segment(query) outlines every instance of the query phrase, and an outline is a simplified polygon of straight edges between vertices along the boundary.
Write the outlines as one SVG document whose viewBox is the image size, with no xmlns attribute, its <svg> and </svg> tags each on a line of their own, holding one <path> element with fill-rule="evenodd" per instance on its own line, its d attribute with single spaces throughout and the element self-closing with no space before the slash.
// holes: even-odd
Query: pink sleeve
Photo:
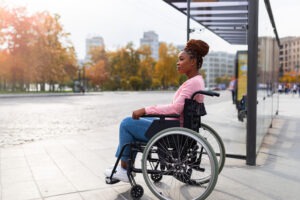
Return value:
<svg viewBox="0 0 300 200">
<path fill-rule="evenodd" d="M 194 85 L 192 81 L 186 81 L 185 83 L 181 85 L 181 86 L 177 91 L 173 99 L 173 103 L 172 104 L 162 105 L 150 106 L 145 108 L 146 114 L 181 114 L 183 111 L 184 106 L 184 102 L 186 98 L 190 98 L 192 94 L 195 90 Z"/>
</svg>

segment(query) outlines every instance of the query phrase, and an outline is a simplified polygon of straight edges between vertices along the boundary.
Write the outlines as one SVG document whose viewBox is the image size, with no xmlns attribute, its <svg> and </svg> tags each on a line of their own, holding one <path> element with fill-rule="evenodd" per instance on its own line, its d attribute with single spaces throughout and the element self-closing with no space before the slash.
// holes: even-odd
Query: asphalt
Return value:
<svg viewBox="0 0 300 200">
<path fill-rule="evenodd" d="M 102 127 L 101 134 L 95 133 L 61 136 L 25 144 L 0 148 L 0 200 L 119 200 L 130 199 L 130 185 L 126 183 L 121 183 L 110 185 L 105 184 L 104 170 L 115 161 L 114 155 L 118 137 L 118 125 Z M 300 100 L 299 96 L 280 95 L 279 113 L 273 120 L 272 126 L 265 137 L 257 155 L 257 166 L 247 166 L 244 160 L 227 158 L 222 172 L 219 176 L 217 184 L 213 192 L 207 199 L 222 200 L 254 200 L 261 199 L 265 200 L 284 199 L 295 200 L 300 198 L 300 174 L 298 170 L 300 166 L 300 122 Z M 246 122 L 239 122 L 234 111 L 234 107 L 229 101 L 207 106 L 208 116 L 203 118 L 203 122 L 210 124 L 223 138 L 227 152 L 245 155 L 245 128 Z M 144 186 L 145 193 L 142 199 L 156 199 L 145 185 L 142 175 L 138 174 L 136 179 L 138 183 Z M 225 116 L 227 120 L 222 119 L 218 116 Z"/>
</svg>

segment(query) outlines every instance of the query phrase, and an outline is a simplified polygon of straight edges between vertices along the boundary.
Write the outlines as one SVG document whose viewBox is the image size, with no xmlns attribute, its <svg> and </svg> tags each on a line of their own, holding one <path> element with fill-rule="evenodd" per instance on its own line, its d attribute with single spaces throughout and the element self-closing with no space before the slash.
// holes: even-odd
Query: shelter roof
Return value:
<svg viewBox="0 0 300 200">
<path fill-rule="evenodd" d="M 248 14 L 248 0 L 190 0 L 190 5 L 188 5 L 188 0 L 162 0 L 164 1 L 182 13 L 186 15 L 190 15 L 190 19 L 194 20 L 226 41 L 231 44 L 243 45 L 247 44 Z"/>
</svg>

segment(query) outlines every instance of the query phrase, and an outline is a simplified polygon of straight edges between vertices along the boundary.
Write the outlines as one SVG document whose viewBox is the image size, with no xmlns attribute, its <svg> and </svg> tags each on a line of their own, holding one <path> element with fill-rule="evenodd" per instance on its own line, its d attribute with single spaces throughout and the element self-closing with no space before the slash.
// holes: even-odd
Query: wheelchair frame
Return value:
<svg viewBox="0 0 300 200">
<path fill-rule="evenodd" d="M 128 162 L 127 176 L 131 185 L 131 195 L 133 199 L 139 199 L 143 196 L 144 190 L 142 186 L 136 183 L 133 173 L 142 173 L 145 181 L 148 187 L 154 195 L 160 199 L 173 199 L 173 197 L 168 189 L 162 188 L 160 186 L 168 183 L 168 178 L 165 182 L 161 183 L 163 177 L 167 177 L 171 177 L 172 181 L 176 187 L 183 188 L 188 191 L 192 191 L 190 195 L 201 191 L 201 194 L 195 197 L 190 196 L 185 199 L 205 199 L 213 190 L 217 181 L 218 175 L 221 171 L 223 167 L 225 159 L 225 150 L 224 145 L 219 135 L 210 127 L 204 124 L 203 125 L 204 130 L 208 130 L 208 135 L 216 141 L 218 150 L 217 155 L 210 143 L 206 136 L 201 136 L 198 132 L 202 126 L 200 117 L 206 114 L 205 108 L 203 103 L 201 104 L 193 100 L 196 95 L 200 94 L 212 96 L 219 96 L 219 94 L 211 91 L 197 91 L 192 95 L 191 99 L 186 99 L 184 110 L 184 127 L 180 127 L 179 120 L 166 120 L 169 118 L 179 118 L 179 115 L 147 115 L 143 117 L 156 117 L 160 119 L 154 121 L 145 135 L 151 139 L 146 143 L 138 141 L 126 144 L 121 148 L 120 155 L 117 159 L 112 171 L 111 177 L 106 177 L 106 184 L 114 184 L 120 181 L 112 177 L 117 167 L 123 153 L 126 147 L 130 147 L 130 158 Z M 141 168 L 135 168 L 134 164 L 137 153 L 142 153 L 143 155 Z M 179 193 L 175 195 L 183 195 Z M 197 178 L 192 177 L 197 175 Z"/>
</svg>

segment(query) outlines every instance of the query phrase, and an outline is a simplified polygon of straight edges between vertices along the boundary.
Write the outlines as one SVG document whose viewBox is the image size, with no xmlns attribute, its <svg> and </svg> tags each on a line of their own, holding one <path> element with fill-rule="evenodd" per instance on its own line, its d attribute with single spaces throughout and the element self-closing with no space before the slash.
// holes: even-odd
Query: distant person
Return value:
<svg viewBox="0 0 300 200">
<path fill-rule="evenodd" d="M 141 117 L 146 114 L 180 114 L 180 123 L 182 126 L 183 120 L 183 113 L 184 103 L 186 98 L 191 98 L 192 94 L 200 90 L 204 90 L 205 86 L 203 78 L 199 73 L 199 70 L 202 66 L 204 56 L 208 53 L 209 49 L 208 44 L 201 40 L 195 40 L 193 39 L 188 41 L 184 49 L 178 54 L 177 71 L 181 74 L 185 74 L 188 78 L 178 89 L 174 95 L 172 103 L 164 105 L 156 105 L 143 108 L 133 111 L 132 116 L 126 118 L 121 122 L 119 130 L 119 144 L 116 153 L 116 157 L 120 156 L 121 148 L 126 144 L 136 141 L 148 142 L 148 138 L 144 135 L 152 123 L 154 119 Z M 121 157 L 121 166 L 118 166 L 113 176 L 113 178 L 121 181 L 128 182 L 127 168 L 130 150 L 127 146 Z M 105 177 L 110 177 L 113 169 L 112 167 L 105 170 Z M 199 103 L 203 103 L 204 95 L 197 95 L 196 99 Z"/>
<path fill-rule="evenodd" d="M 288 83 L 286 83 L 284 87 L 285 94 L 289 94 L 290 90 L 290 84 Z"/>
<path fill-rule="evenodd" d="M 283 85 L 282 84 L 278 84 L 278 90 L 279 94 L 282 94 L 283 90 Z"/>
<path fill-rule="evenodd" d="M 230 90 L 232 94 L 232 101 L 234 105 L 236 102 L 236 87 L 237 81 L 235 77 L 232 77 L 232 78 L 229 84 L 228 90 Z"/>
<path fill-rule="evenodd" d="M 297 84 L 295 83 L 294 82 L 292 89 L 293 95 L 297 94 L 298 88 Z"/>
</svg>

